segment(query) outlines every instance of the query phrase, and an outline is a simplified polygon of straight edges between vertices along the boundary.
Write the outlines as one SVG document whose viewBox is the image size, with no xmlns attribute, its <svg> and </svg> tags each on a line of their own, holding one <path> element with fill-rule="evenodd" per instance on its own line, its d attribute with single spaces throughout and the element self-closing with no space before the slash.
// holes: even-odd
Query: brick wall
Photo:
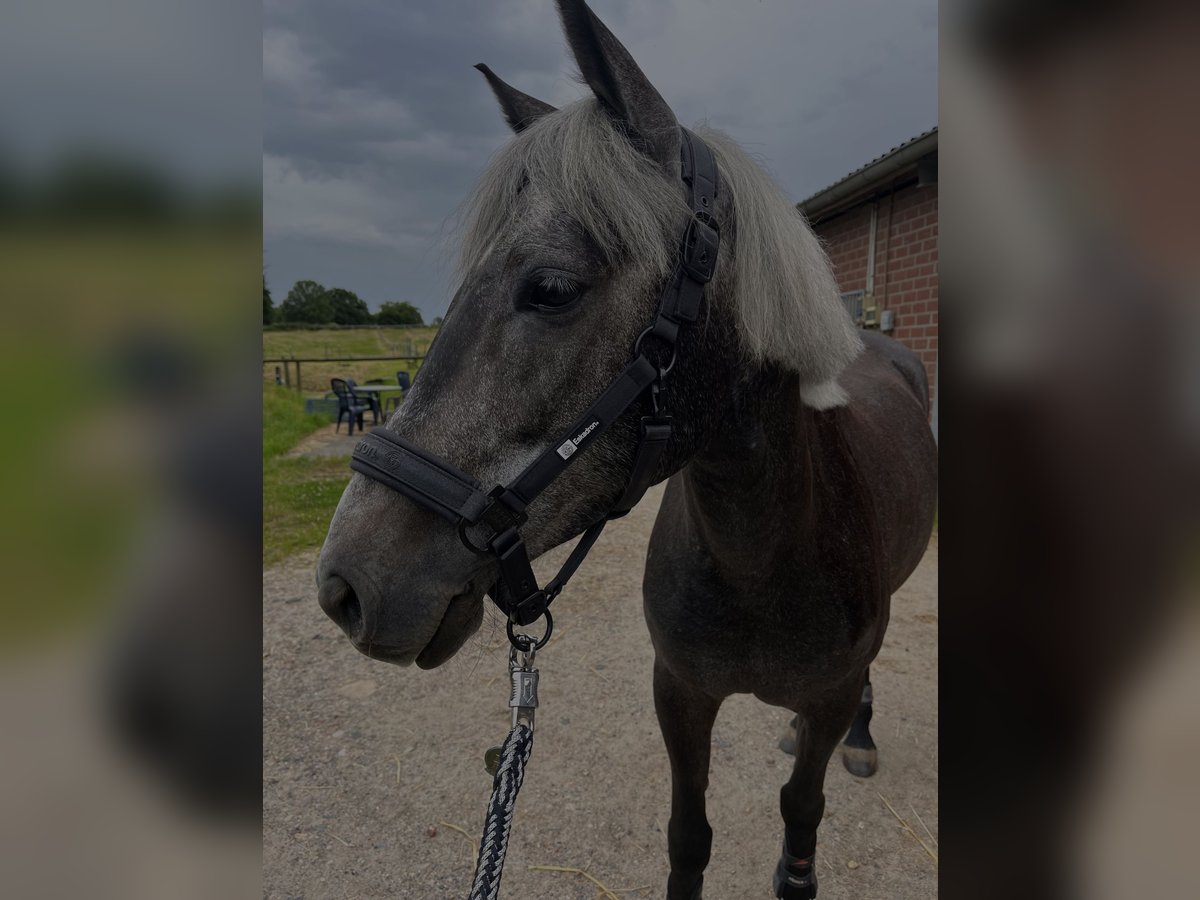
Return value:
<svg viewBox="0 0 1200 900">
<path fill-rule="evenodd" d="M 922 187 L 909 186 L 879 201 L 876 228 L 875 297 L 880 310 L 891 309 L 894 314 L 894 326 L 890 336 L 904 343 L 917 353 L 925 364 L 932 398 L 938 347 L 938 231 L 937 188 L 935 184 Z M 815 229 L 824 241 L 842 292 L 865 289 L 871 208 L 868 203 L 820 225 Z"/>
</svg>

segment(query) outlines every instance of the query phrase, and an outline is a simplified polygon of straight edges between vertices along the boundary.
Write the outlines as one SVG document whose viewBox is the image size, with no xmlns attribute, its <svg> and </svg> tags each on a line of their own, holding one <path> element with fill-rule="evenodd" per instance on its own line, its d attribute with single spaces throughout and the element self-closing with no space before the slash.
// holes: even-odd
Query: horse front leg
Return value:
<svg viewBox="0 0 1200 900">
<path fill-rule="evenodd" d="M 674 676 L 656 656 L 654 671 L 655 708 L 670 762 L 672 775 L 672 793 L 671 814 L 668 827 L 668 849 L 671 868 L 667 893 L 668 900 L 700 900 L 703 881 L 703 872 L 710 858 L 712 831 L 706 818 L 705 793 L 708 783 L 712 729 L 721 701 L 695 690 Z"/>
<path fill-rule="evenodd" d="M 824 813 L 825 802 L 823 787 L 828 762 L 855 714 L 862 694 L 863 679 L 856 680 L 817 698 L 806 698 L 796 703 L 795 761 L 791 778 L 780 791 L 780 807 L 785 826 L 783 852 L 774 877 L 775 896 L 787 900 L 811 900 L 817 896 L 817 881 L 815 859 L 817 830 Z"/>
</svg>

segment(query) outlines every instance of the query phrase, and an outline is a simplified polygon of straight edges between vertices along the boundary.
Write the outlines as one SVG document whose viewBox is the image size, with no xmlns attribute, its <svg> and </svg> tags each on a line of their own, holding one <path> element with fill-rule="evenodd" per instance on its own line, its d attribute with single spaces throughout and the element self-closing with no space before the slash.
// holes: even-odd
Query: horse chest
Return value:
<svg viewBox="0 0 1200 900">
<path fill-rule="evenodd" d="M 644 612 L 656 654 L 678 677 L 714 696 L 753 692 L 762 696 L 790 695 L 798 685 L 818 686 L 840 682 L 849 668 L 870 660 L 887 615 L 881 617 L 869 598 L 830 592 L 828 584 L 806 577 L 801 571 L 773 571 L 749 579 L 750 589 L 741 588 L 699 555 L 679 547 L 659 546 L 649 555 L 644 586 Z"/>
</svg>

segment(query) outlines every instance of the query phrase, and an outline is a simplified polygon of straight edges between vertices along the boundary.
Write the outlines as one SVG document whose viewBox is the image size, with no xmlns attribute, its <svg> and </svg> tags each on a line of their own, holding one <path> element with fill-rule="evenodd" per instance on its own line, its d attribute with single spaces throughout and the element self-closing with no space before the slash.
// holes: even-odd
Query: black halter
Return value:
<svg viewBox="0 0 1200 900">
<path fill-rule="evenodd" d="M 679 264 L 660 297 L 655 319 L 635 341 L 633 359 L 578 420 L 512 482 L 485 492 L 478 480 L 381 426 L 365 435 L 352 453 L 351 468 L 393 489 L 456 524 L 461 541 L 472 553 L 496 557 L 501 576 L 489 594 L 512 623 L 523 626 L 538 620 L 584 560 L 608 520 L 621 517 L 636 505 L 649 487 L 658 462 L 671 434 L 671 418 L 660 409 L 659 392 L 674 363 L 679 329 L 698 320 L 705 285 L 711 280 L 717 260 L 720 232 L 713 214 L 718 187 L 718 172 L 711 150 L 700 138 L 681 127 L 681 170 L 693 213 L 682 239 Z M 555 578 L 544 588 L 539 588 L 520 531 L 529 504 L 643 395 L 649 395 L 651 414 L 643 416 L 634 461 L 624 492 L 610 512 L 589 527 Z M 653 336 L 670 350 L 666 364 L 651 362 L 643 346 Z M 475 543 L 476 526 L 484 526 L 492 534 Z"/>
</svg>

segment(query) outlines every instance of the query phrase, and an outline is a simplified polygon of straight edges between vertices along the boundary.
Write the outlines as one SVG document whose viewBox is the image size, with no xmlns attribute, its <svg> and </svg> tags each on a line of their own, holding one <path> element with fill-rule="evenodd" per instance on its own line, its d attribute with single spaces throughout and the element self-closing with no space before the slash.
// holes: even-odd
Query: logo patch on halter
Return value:
<svg viewBox="0 0 1200 900">
<path fill-rule="evenodd" d="M 557 448 L 557 452 L 560 457 L 565 460 L 569 458 L 581 445 L 591 432 L 597 428 L 601 423 L 597 420 L 592 422 L 587 426 L 573 439 L 569 439 Z"/>
</svg>

